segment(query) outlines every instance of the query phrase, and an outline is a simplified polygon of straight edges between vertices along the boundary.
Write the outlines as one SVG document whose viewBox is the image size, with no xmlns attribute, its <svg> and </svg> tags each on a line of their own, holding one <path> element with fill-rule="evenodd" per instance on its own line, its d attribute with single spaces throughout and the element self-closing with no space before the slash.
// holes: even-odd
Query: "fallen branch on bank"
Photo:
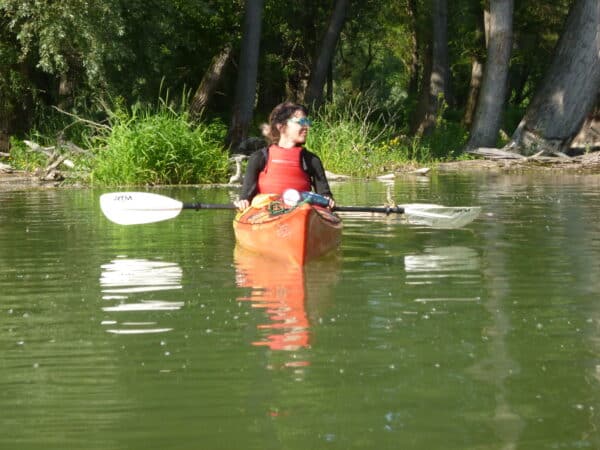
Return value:
<svg viewBox="0 0 600 450">
<path fill-rule="evenodd" d="M 483 157 L 487 159 L 517 159 L 521 160 L 526 158 L 522 155 L 515 152 L 505 150 L 496 148 L 481 147 L 473 149 L 467 151 L 467 153 Z"/>
<path fill-rule="evenodd" d="M 548 148 L 531 155 L 524 155 L 517 152 L 518 147 L 514 145 L 510 145 L 503 148 L 490 148 L 484 147 L 468 150 L 467 153 L 481 157 L 480 161 L 482 165 L 486 162 L 502 169 L 535 168 L 536 167 L 552 169 L 570 169 L 590 171 L 596 172 L 600 167 L 600 152 L 595 148 L 584 153 L 570 156 L 553 148 Z M 477 165 L 477 160 L 474 160 L 470 162 Z"/>
<path fill-rule="evenodd" d="M 518 147 L 508 146 L 501 149 L 495 148 L 481 147 L 466 151 L 468 153 L 481 156 L 487 159 L 497 159 L 504 160 L 508 159 L 512 160 L 531 161 L 539 160 L 540 161 L 547 161 L 549 157 L 551 159 L 556 157 L 567 161 L 572 159 L 571 157 L 562 152 L 555 150 L 542 150 L 532 155 L 527 156 L 510 150 L 511 148 L 515 149 Z"/>
<path fill-rule="evenodd" d="M 29 147 L 30 151 L 43 153 L 48 159 L 46 167 L 38 169 L 36 173 L 41 180 L 46 181 L 60 181 L 64 180 L 64 175 L 59 171 L 59 166 L 63 165 L 70 169 L 75 168 L 75 163 L 65 155 L 56 150 L 56 146 L 51 146 L 45 147 L 33 141 L 24 140 L 23 142 Z M 80 149 L 74 144 L 72 144 L 73 148 Z M 60 147 L 65 147 L 64 145 Z"/>
<path fill-rule="evenodd" d="M 80 147 L 73 143 L 69 141 L 65 141 L 67 142 L 60 142 L 60 148 L 67 150 L 69 152 L 76 154 L 82 154 L 88 156 L 93 156 L 93 153 L 90 151 Z"/>
<path fill-rule="evenodd" d="M 52 152 L 55 150 L 55 146 L 44 147 L 35 142 L 27 140 L 22 141 L 30 148 L 30 151 L 43 153 L 47 156 L 51 156 Z"/>
</svg>

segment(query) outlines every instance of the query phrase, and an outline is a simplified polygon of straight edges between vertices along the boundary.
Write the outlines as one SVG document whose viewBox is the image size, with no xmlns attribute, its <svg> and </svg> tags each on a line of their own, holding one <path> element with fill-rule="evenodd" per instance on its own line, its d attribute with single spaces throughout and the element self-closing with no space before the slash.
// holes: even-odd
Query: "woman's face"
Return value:
<svg viewBox="0 0 600 450">
<path fill-rule="evenodd" d="M 286 123 L 281 125 L 280 132 L 281 138 L 295 143 L 296 144 L 305 144 L 308 131 L 311 124 L 309 119 L 308 119 L 303 111 L 297 110 L 287 121 Z"/>
</svg>

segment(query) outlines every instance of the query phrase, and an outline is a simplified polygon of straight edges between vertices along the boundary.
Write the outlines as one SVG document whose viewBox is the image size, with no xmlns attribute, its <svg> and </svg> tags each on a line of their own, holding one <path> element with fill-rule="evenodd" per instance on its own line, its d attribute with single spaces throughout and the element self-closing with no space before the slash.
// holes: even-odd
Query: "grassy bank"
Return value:
<svg viewBox="0 0 600 450">
<path fill-rule="evenodd" d="M 381 111 L 367 99 L 359 97 L 343 105 L 329 104 L 322 108 L 313 118 L 314 125 L 309 134 L 307 146 L 321 157 L 326 168 L 330 171 L 360 177 L 372 177 L 408 166 L 413 166 L 463 158 L 462 151 L 466 142 L 467 132 L 458 125 L 440 119 L 434 132 L 426 137 L 419 136 L 407 137 L 407 126 L 398 123 L 398 118 L 387 111 Z"/>
<path fill-rule="evenodd" d="M 119 184 L 195 184 L 227 181 L 229 165 L 227 156 L 222 147 L 227 128 L 220 122 L 193 124 L 186 114 L 179 114 L 167 107 L 163 106 L 153 111 L 148 109 L 118 110 L 110 114 L 110 129 L 94 138 L 92 147 L 96 156 L 89 180 L 94 184 L 110 185 Z"/>
<path fill-rule="evenodd" d="M 111 107 L 103 106 L 101 121 L 70 115 L 66 118 L 46 120 L 43 128 L 34 130 L 28 138 L 43 145 L 52 145 L 52 135 L 74 140 L 83 151 L 72 156 L 78 169 L 66 174 L 67 178 L 88 184 L 108 186 L 125 185 L 186 184 L 217 183 L 226 182 L 230 174 L 229 153 L 223 146 L 227 130 L 225 125 L 218 121 L 192 123 L 183 104 L 178 111 L 161 100 L 156 107 L 139 107 L 127 108 L 115 103 Z M 320 156 L 328 171 L 360 177 L 372 177 L 408 166 L 428 164 L 461 158 L 460 149 L 464 146 L 466 132 L 455 124 L 439 121 L 436 131 L 428 137 L 407 138 L 405 130 L 392 115 L 378 111 L 362 98 L 349 104 L 341 105 L 332 104 L 322 108 L 312 117 L 314 124 L 310 132 L 307 147 Z M 22 141 L 13 139 L 10 162 L 15 167 L 31 171 L 47 163 L 47 155 L 31 151 Z M 61 152 L 70 152 L 54 142 L 53 146 Z"/>
</svg>

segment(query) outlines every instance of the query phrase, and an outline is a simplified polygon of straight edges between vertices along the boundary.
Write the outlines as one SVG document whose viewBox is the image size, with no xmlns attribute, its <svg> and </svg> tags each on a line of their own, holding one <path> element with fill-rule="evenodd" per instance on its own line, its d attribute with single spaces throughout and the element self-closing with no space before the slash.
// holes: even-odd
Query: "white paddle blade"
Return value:
<svg viewBox="0 0 600 450">
<path fill-rule="evenodd" d="M 414 204 L 398 205 L 404 208 L 407 221 L 412 224 L 420 225 L 424 225 L 435 228 L 460 228 L 470 223 L 480 215 L 481 211 L 481 207 L 474 206 L 464 207 L 447 206 L 432 204 Z"/>
<path fill-rule="evenodd" d="M 184 205 L 180 201 L 161 195 L 144 192 L 116 192 L 101 195 L 100 200 L 100 207 L 105 216 L 112 222 L 122 225 L 130 225 L 151 223 L 170 219 L 176 217 L 181 211 Z"/>
</svg>

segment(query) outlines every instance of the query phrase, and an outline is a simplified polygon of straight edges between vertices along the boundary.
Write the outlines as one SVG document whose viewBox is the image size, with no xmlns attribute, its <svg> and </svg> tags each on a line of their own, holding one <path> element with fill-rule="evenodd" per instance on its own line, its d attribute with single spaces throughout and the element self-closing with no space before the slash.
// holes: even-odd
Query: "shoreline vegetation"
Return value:
<svg viewBox="0 0 600 450">
<path fill-rule="evenodd" d="M 275 104 L 288 100 L 308 106 L 314 126 L 306 144 L 330 172 L 358 179 L 392 177 L 405 172 L 447 170 L 542 170 L 599 171 L 595 151 L 600 150 L 600 3 L 596 0 L 497 1 L 423 2 L 350 1 L 268 2 L 199 1 L 159 2 L 150 9 L 145 3 L 87 1 L 84 8 L 77 2 L 29 2 L 6 0 L 1 5 L 0 57 L 5 67 L 0 77 L 0 172 L 24 171 L 48 184 L 93 186 L 136 186 L 226 184 L 241 178 L 246 156 L 261 145 L 260 127 Z"/>
<path fill-rule="evenodd" d="M 10 154 L 0 154 L 0 186 L 12 183 L 19 185 L 137 186 L 217 184 L 238 185 L 248 153 L 264 145 L 260 138 L 252 137 L 237 149 L 228 149 L 222 145 L 226 141 L 227 126 L 219 120 L 192 120 L 183 104 L 178 108 L 161 99 L 157 107 L 124 107 L 117 102 L 110 108 L 103 104 L 103 120 L 94 120 L 56 109 L 45 123 L 45 129 L 32 131 L 25 139 L 12 138 Z M 456 123 L 439 120 L 435 131 L 429 136 L 407 137 L 397 125 L 398 119 L 377 111 L 366 101 L 357 101 L 350 105 L 342 106 L 331 104 L 318 110 L 313 117 L 314 124 L 306 146 L 319 155 L 333 180 L 346 178 L 387 179 L 406 173 L 425 175 L 431 170 L 446 171 L 485 170 L 490 171 L 560 170 L 600 174 L 600 152 L 580 151 L 572 156 L 562 154 L 547 156 L 543 154 L 527 156 L 496 149 L 482 149 L 469 153 L 463 151 L 468 133 Z"/>
<path fill-rule="evenodd" d="M 344 174 L 327 171 L 329 181 L 343 181 L 349 179 L 371 179 L 388 180 L 405 176 L 428 176 L 435 172 L 461 172 L 465 173 L 474 171 L 496 173 L 514 174 L 532 172 L 557 172 L 573 174 L 600 174 L 600 152 L 592 152 L 568 158 L 537 156 L 522 158 L 471 159 L 426 163 L 411 162 L 397 167 L 394 171 L 371 177 L 352 176 Z M 0 191 L 27 188 L 52 187 L 91 187 L 89 183 L 82 182 L 76 169 L 68 167 L 68 159 L 61 161 L 66 166 L 56 165 L 56 161 L 63 158 L 59 157 L 51 165 L 55 167 L 49 171 L 41 166 L 32 170 L 15 168 L 7 164 L 0 162 Z M 232 176 L 235 180 L 227 182 L 181 183 L 171 183 L 173 185 L 239 186 L 241 177 L 235 177 L 236 167 L 235 161 L 230 168 Z M 148 187 L 166 185 L 153 183 L 139 184 L 125 184 L 105 185 L 110 186 Z"/>
</svg>

